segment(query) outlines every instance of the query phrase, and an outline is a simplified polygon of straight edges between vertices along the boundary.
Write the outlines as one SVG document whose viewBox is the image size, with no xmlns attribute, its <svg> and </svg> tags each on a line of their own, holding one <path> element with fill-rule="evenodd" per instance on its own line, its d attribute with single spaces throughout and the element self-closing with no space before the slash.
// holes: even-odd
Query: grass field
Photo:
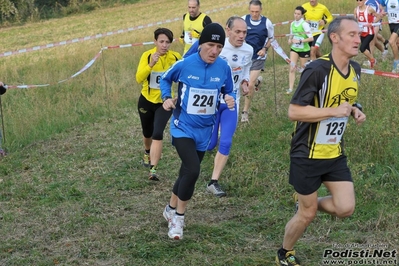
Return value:
<svg viewBox="0 0 399 266">
<path fill-rule="evenodd" d="M 169 198 L 180 162 L 170 142 L 169 130 L 165 130 L 165 143 L 159 170 L 161 181 L 156 183 L 147 180 L 147 171 L 140 163 L 143 147 L 137 108 L 140 85 L 135 82 L 135 73 L 140 55 L 152 45 L 142 45 L 129 48 L 106 50 L 90 69 L 67 82 L 42 88 L 10 89 L 1 99 L 6 141 L 2 144 L 9 154 L 0 159 L 0 265 L 273 265 L 275 252 L 281 245 L 285 225 L 294 213 L 293 188 L 288 183 L 289 143 L 293 125 L 286 116 L 290 97 L 284 93 L 288 83 L 288 69 L 285 62 L 270 50 L 261 90 L 256 95 L 250 114 L 251 123 L 238 126 L 228 163 L 219 181 L 228 194 L 225 198 L 215 198 L 204 191 L 212 172 L 214 151 L 206 154 L 195 192 L 187 210 L 184 241 L 171 241 L 167 236 L 167 224 L 162 216 L 162 211 Z M 357 204 L 354 216 L 344 219 L 336 219 L 320 213 L 296 245 L 297 254 L 305 265 L 323 265 L 323 251 L 334 246 L 358 244 L 353 250 L 360 251 L 360 246 L 380 245 L 387 251 L 399 249 L 399 196 L 399 174 L 398 159 L 399 147 L 397 79 L 363 74 L 359 99 L 367 115 L 367 122 L 359 128 L 351 119 L 345 136 L 347 153 L 355 182 Z M 1 29 L 0 52 L 8 51 L 121 29 L 179 17 L 186 11 L 186 4 L 176 0 L 167 1 L 149 0 L 137 4 L 95 11 L 89 14 L 31 24 L 20 27 Z M 152 41 L 155 26 L 130 32 L 44 50 L 0 58 L 0 79 L 11 85 L 57 83 L 78 71 L 105 46 Z M 201 5 L 214 21 L 224 23 L 232 14 L 243 15 L 247 13 L 247 1 L 216 1 L 202 0 Z M 264 1 L 264 12 L 274 23 L 292 20 L 294 7 L 304 1 L 270 1 Z M 343 1 L 326 3 L 334 14 L 352 13 L 357 3 Z M 162 25 L 173 30 L 176 36 L 180 35 L 182 21 Z M 390 71 L 392 60 L 376 65 L 379 70 Z M 276 35 L 288 33 L 288 25 L 276 26 Z M 183 46 L 174 42 L 172 49 L 182 52 Z M 278 38 L 279 42 L 287 53 L 286 39 Z M 329 46 L 326 42 L 321 49 L 327 53 Z M 365 57 L 358 55 L 355 60 L 363 62 Z M 319 191 L 324 196 L 328 192 L 322 187 Z M 382 265 L 375 263 L 358 265 Z M 387 38 L 388 29 L 383 30 Z"/>
</svg>

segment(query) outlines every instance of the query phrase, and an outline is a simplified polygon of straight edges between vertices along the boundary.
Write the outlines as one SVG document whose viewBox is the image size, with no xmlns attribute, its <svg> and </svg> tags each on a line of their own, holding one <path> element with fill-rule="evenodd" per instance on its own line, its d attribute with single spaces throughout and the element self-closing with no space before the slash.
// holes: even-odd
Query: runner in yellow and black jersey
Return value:
<svg viewBox="0 0 399 266">
<path fill-rule="evenodd" d="M 328 54 L 309 64 L 302 74 L 301 79 L 296 92 L 290 103 L 302 106 L 312 105 L 318 108 L 335 108 L 347 101 L 351 106 L 355 103 L 358 92 L 358 84 L 361 69 L 358 63 L 349 60 L 348 73 L 344 74 L 337 68 L 332 59 L 331 54 Z M 305 157 L 313 159 L 324 159 L 335 158 L 343 154 L 342 144 L 341 140 L 349 117 L 337 118 L 331 118 L 313 123 L 296 121 L 291 146 L 291 157 Z"/>
<path fill-rule="evenodd" d="M 159 181 L 157 173 L 157 165 L 161 157 L 162 147 L 163 133 L 167 123 L 172 113 L 171 111 L 165 111 L 162 107 L 163 102 L 160 89 L 160 80 L 163 73 L 171 67 L 174 63 L 182 58 L 180 53 L 170 50 L 169 49 L 173 39 L 173 35 L 172 31 L 166 28 L 159 28 L 154 31 L 154 41 L 155 47 L 143 53 L 140 59 L 136 74 L 136 81 L 142 85 L 141 92 L 138 102 L 138 111 L 141 123 L 143 136 L 143 142 L 145 151 L 143 157 L 143 166 L 150 167 L 149 180 Z"/>
<path fill-rule="evenodd" d="M 294 246 L 315 217 L 318 210 L 340 218 L 349 217 L 355 210 L 355 197 L 353 181 L 343 150 L 343 135 L 350 116 L 352 116 L 357 124 L 362 124 L 366 118 L 360 105 L 354 104 L 358 94 L 358 83 L 360 76 L 360 66 L 350 59 L 358 54 L 360 43 L 360 31 L 356 18 L 349 16 L 340 16 L 331 22 L 328 28 L 327 35 L 332 47 L 331 53 L 320 58 L 309 64 L 303 72 L 296 91 L 289 105 L 288 115 L 291 120 L 296 122 L 291 145 L 291 149 L 289 183 L 295 188 L 297 198 L 296 213 L 286 225 L 282 247 L 277 251 L 276 262 L 278 266 L 301 266 L 295 255 Z M 331 194 L 324 197 L 318 197 L 318 189 L 323 184 Z"/>
</svg>

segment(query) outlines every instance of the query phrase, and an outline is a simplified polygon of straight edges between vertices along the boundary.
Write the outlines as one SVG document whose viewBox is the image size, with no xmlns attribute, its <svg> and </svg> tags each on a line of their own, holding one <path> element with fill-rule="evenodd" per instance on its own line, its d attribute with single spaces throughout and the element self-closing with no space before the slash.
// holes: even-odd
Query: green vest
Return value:
<svg viewBox="0 0 399 266">
<path fill-rule="evenodd" d="M 303 27 L 303 23 L 305 22 L 304 20 L 297 26 L 295 25 L 295 21 L 291 23 L 291 29 L 293 36 L 294 39 L 299 39 L 303 40 L 308 38 L 307 33 L 306 35 L 305 31 Z M 308 42 L 304 43 L 300 44 L 302 45 L 297 44 L 293 44 L 291 45 L 291 49 L 297 52 L 305 52 L 310 51 L 310 46 Z"/>
</svg>

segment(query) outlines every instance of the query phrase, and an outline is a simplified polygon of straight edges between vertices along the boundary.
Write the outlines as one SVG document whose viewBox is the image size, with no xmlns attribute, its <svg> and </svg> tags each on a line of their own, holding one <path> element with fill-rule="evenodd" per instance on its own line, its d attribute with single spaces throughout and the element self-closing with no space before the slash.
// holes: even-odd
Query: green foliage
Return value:
<svg viewBox="0 0 399 266">
<path fill-rule="evenodd" d="M 0 0 L 0 23 L 4 25 L 29 21 L 29 22 L 58 17 L 62 17 L 74 14 L 82 13 L 86 13 L 102 7 L 111 6 L 130 4 L 138 2 L 141 0 L 60 0 L 56 1 L 52 0 Z"/>
<path fill-rule="evenodd" d="M 0 0 L 0 20 L 1 22 L 8 21 L 14 21 L 19 19 L 19 13 L 14 3 L 9 0 Z"/>
</svg>

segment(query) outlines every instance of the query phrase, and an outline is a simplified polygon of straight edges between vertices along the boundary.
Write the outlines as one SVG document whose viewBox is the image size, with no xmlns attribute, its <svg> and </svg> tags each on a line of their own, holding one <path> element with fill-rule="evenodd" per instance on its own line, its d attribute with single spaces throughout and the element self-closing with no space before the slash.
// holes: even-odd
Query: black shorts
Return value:
<svg viewBox="0 0 399 266">
<path fill-rule="evenodd" d="M 153 103 L 149 101 L 141 94 L 138 101 L 138 110 L 141 123 L 143 136 L 146 138 L 151 138 L 154 140 L 163 140 L 163 133 L 167 123 L 170 117 L 171 117 L 172 111 L 167 111 L 162 107 L 162 103 Z"/>
<path fill-rule="evenodd" d="M 391 34 L 393 33 L 397 33 L 395 34 L 399 35 L 399 23 L 392 23 L 390 24 L 389 25 L 389 26 Z"/>
<path fill-rule="evenodd" d="M 309 58 L 310 56 L 310 51 L 306 51 L 305 53 L 305 51 L 301 52 L 296 51 L 292 49 L 291 50 L 291 51 L 297 53 L 300 58 Z"/>
<path fill-rule="evenodd" d="M 305 158 L 291 157 L 290 162 L 290 169 L 289 182 L 299 194 L 308 195 L 318 190 L 322 183 L 326 181 L 346 181 L 353 182 L 350 170 L 347 165 L 347 157 L 343 155 L 333 159 L 313 159 Z"/>
<path fill-rule="evenodd" d="M 318 34 L 313 36 L 313 41 L 309 43 L 310 47 L 314 47 L 318 38 L 321 34 Z"/>
</svg>

